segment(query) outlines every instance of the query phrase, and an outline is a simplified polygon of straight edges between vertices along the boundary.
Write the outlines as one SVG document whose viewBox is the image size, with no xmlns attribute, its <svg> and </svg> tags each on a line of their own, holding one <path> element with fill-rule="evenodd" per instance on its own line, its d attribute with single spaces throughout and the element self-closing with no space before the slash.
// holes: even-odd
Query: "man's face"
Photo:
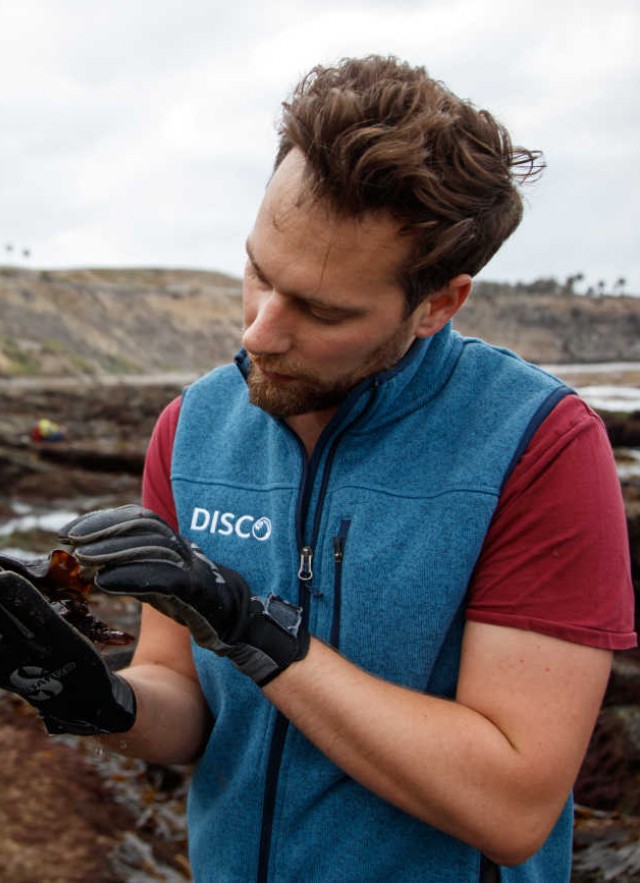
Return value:
<svg viewBox="0 0 640 883">
<path fill-rule="evenodd" d="M 415 313 L 405 318 L 403 293 L 395 273 L 408 252 L 409 243 L 399 235 L 397 222 L 385 214 L 371 215 L 361 219 L 338 219 L 321 203 L 311 201 L 302 188 L 303 156 L 293 150 L 283 162 L 269 184 L 247 244 L 248 258 L 244 276 L 244 344 L 252 360 L 248 383 L 251 402 L 282 418 L 335 408 L 355 384 L 367 376 L 391 366 L 406 352 L 416 336 L 418 321 Z"/>
</svg>

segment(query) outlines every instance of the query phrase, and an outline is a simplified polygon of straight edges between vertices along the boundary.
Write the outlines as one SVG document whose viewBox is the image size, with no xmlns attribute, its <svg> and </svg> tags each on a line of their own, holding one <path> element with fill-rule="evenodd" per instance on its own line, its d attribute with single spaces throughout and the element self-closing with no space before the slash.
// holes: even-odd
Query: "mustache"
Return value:
<svg viewBox="0 0 640 883">
<path fill-rule="evenodd" d="M 300 371 L 299 367 L 293 363 L 287 363 L 280 361 L 278 357 L 265 356 L 248 353 L 252 366 L 255 366 L 262 371 L 294 377 L 298 379 L 308 379 L 308 375 Z"/>
</svg>

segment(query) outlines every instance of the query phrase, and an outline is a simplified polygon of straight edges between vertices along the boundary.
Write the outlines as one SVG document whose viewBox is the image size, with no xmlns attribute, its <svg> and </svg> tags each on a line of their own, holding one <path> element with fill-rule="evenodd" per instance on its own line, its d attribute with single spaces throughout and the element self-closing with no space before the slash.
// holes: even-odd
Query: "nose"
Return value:
<svg viewBox="0 0 640 883">
<path fill-rule="evenodd" d="M 254 293 L 245 293 L 245 305 L 244 314 L 245 328 L 242 339 L 243 346 L 252 353 L 259 354 L 281 354 L 290 350 L 292 338 L 291 315 L 285 297 L 275 290 Z"/>
</svg>

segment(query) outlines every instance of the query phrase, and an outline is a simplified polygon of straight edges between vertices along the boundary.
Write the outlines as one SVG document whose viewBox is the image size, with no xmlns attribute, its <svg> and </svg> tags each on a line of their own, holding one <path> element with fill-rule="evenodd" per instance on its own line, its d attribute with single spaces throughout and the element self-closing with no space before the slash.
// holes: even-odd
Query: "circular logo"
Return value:
<svg viewBox="0 0 640 883">
<path fill-rule="evenodd" d="M 42 701 L 52 698 L 61 693 L 63 689 L 62 683 L 48 671 L 36 666 L 21 666 L 11 674 L 10 681 L 22 695 L 27 696 L 29 700 Z"/>
<path fill-rule="evenodd" d="M 272 525 L 270 519 L 267 517 L 261 517 L 255 521 L 252 527 L 252 534 L 255 539 L 262 542 L 263 541 L 268 540 L 272 532 Z"/>
</svg>

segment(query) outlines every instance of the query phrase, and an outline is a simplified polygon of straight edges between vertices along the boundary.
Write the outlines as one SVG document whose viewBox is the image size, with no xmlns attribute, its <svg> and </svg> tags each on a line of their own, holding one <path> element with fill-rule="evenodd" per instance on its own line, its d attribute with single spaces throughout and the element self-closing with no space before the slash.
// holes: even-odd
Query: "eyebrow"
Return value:
<svg viewBox="0 0 640 883">
<path fill-rule="evenodd" d="M 248 257 L 251 263 L 258 274 L 263 279 L 267 280 L 267 278 L 257 261 L 249 240 L 248 238 L 245 243 L 245 249 Z"/>
<path fill-rule="evenodd" d="M 326 310 L 347 317 L 354 317 L 362 314 L 365 312 L 362 308 L 344 306 L 339 304 L 329 303 L 321 299 L 305 295 L 298 292 L 285 291 L 281 293 L 295 300 L 303 301 L 306 305 Z M 265 281 L 270 282 L 269 278 L 262 269 L 257 261 L 249 240 L 248 238 L 245 243 L 245 248 L 248 258 L 259 277 Z"/>
</svg>

